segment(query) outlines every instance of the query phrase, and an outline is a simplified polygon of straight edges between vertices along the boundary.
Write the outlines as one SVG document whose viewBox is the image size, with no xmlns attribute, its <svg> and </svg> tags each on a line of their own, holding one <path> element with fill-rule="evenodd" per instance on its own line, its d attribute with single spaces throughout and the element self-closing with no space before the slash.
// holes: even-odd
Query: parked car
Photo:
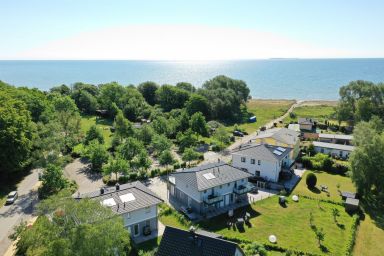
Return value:
<svg viewBox="0 0 384 256">
<path fill-rule="evenodd" d="M 17 191 L 13 191 L 9 193 L 6 200 L 6 204 L 13 204 L 16 200 L 18 198 L 18 194 Z"/>
<path fill-rule="evenodd" d="M 244 135 L 242 132 L 235 130 L 233 133 L 234 137 L 235 136 L 243 137 Z"/>
</svg>

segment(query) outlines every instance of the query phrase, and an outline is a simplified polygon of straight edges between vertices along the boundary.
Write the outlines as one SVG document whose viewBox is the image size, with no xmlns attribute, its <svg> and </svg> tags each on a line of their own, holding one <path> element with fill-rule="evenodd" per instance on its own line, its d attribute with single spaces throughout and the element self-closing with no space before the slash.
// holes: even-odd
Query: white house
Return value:
<svg viewBox="0 0 384 256">
<path fill-rule="evenodd" d="M 89 198 L 100 201 L 101 204 L 110 208 L 113 212 L 122 216 L 124 221 L 124 225 L 129 231 L 134 241 L 145 235 L 156 234 L 158 230 L 158 212 L 157 207 L 163 200 L 161 199 L 140 182 L 136 182 L 103 188 L 97 191 L 77 196 L 76 199 Z"/>
<path fill-rule="evenodd" d="M 267 181 L 276 182 L 279 180 L 279 173 L 285 169 L 289 169 L 290 164 L 290 160 L 289 156 L 292 149 L 283 147 L 270 145 L 266 144 L 245 144 L 232 151 L 232 165 L 245 171 L 246 171 L 254 176 L 262 178 Z"/>
<path fill-rule="evenodd" d="M 198 215 L 207 216 L 215 213 L 220 214 L 220 209 L 224 210 L 233 209 L 239 207 L 239 202 L 247 203 L 247 193 L 254 187 L 248 183 L 248 178 L 252 176 L 248 173 L 223 162 L 218 162 L 195 167 L 170 174 L 168 185 L 168 194 L 170 203 L 177 209 L 182 207 L 189 208 Z"/>
<path fill-rule="evenodd" d="M 322 153 L 340 157 L 345 159 L 349 157 L 350 153 L 354 150 L 354 146 L 329 143 L 314 141 L 313 143 L 315 151 L 319 153 Z"/>
</svg>

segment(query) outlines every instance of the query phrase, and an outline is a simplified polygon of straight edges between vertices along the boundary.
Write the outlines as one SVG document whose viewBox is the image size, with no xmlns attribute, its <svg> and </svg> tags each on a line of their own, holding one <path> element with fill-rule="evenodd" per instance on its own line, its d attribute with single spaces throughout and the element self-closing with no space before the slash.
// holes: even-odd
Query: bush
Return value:
<svg viewBox="0 0 384 256">
<path fill-rule="evenodd" d="M 134 181 L 137 180 L 137 176 L 138 176 L 136 172 L 131 172 L 129 175 L 129 179 L 130 181 Z"/>
<path fill-rule="evenodd" d="M 106 175 L 102 177 L 102 180 L 104 184 L 110 183 L 109 182 L 111 178 L 110 177 L 110 176 L 111 175 Z"/>
<path fill-rule="evenodd" d="M 129 182 L 129 176 L 121 176 L 118 178 L 118 182 L 121 184 L 124 184 Z"/>
<path fill-rule="evenodd" d="M 180 163 L 175 163 L 173 166 L 174 169 L 179 169 L 180 167 Z"/>
<path fill-rule="evenodd" d="M 181 168 L 186 168 L 186 162 L 182 162 L 180 165 Z"/>
<path fill-rule="evenodd" d="M 306 178 L 306 183 L 309 188 L 313 188 L 315 187 L 317 182 L 317 178 L 315 174 L 311 173 L 308 173 L 307 177 Z"/>
</svg>

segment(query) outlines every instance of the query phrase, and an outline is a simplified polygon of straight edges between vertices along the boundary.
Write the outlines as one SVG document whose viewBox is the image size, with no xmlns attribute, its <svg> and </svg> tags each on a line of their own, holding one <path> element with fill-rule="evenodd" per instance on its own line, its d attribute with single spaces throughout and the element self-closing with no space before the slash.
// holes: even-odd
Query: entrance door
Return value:
<svg viewBox="0 0 384 256">
<path fill-rule="evenodd" d="M 140 234 L 139 225 L 140 224 L 135 224 L 134 227 L 134 235 L 135 237 L 139 235 Z"/>
<path fill-rule="evenodd" d="M 225 205 L 226 206 L 230 204 L 230 195 L 229 194 L 224 196 L 226 197 L 224 198 L 225 200 L 224 199 Z"/>
<path fill-rule="evenodd" d="M 191 207 L 191 199 L 192 198 L 188 197 L 188 207 Z"/>
</svg>

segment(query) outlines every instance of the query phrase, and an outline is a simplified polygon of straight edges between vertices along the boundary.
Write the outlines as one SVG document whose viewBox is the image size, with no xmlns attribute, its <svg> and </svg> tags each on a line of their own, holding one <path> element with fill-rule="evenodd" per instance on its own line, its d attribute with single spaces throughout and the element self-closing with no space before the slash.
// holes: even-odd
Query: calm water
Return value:
<svg viewBox="0 0 384 256">
<path fill-rule="evenodd" d="M 384 81 L 384 59 L 335 59 L 313 60 L 277 60 L 227 61 L 201 62 L 144 61 L 0 61 L 0 80 L 19 86 L 36 87 L 43 90 L 47 90 L 54 86 L 62 84 L 71 84 L 79 81 L 96 84 L 115 81 L 125 85 L 138 83 L 149 80 L 162 84 L 167 83 L 174 84 L 180 81 L 190 82 L 199 88 L 205 80 L 221 74 L 246 81 L 251 90 L 251 95 L 256 98 L 293 99 L 338 99 L 338 87 L 346 84 L 350 81 L 359 79 L 377 82 Z"/>
</svg>

